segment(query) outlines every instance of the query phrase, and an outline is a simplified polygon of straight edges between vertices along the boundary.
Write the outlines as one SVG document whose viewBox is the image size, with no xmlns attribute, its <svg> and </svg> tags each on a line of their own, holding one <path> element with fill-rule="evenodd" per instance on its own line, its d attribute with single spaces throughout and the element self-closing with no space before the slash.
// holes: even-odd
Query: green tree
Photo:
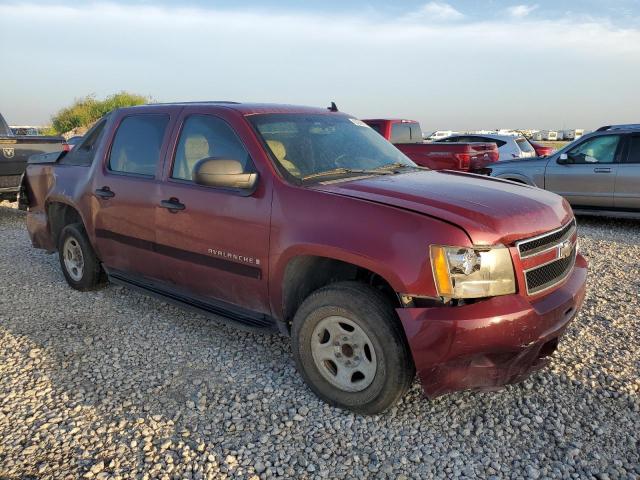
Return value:
<svg viewBox="0 0 640 480">
<path fill-rule="evenodd" d="M 88 128 L 97 120 L 116 108 L 145 104 L 151 102 L 151 98 L 146 96 L 131 93 L 123 91 L 107 97 L 103 100 L 97 100 L 94 95 L 89 95 L 83 98 L 75 100 L 71 106 L 62 109 L 55 114 L 52 118 L 52 131 L 49 133 L 62 134 L 76 128 Z"/>
</svg>

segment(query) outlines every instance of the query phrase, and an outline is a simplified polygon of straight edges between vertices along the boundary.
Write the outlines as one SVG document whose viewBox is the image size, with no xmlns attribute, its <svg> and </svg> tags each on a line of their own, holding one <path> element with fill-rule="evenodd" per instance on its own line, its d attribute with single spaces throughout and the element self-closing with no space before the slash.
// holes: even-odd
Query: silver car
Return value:
<svg viewBox="0 0 640 480">
<path fill-rule="evenodd" d="M 495 134 L 462 134 L 458 135 L 453 135 L 437 141 L 437 143 L 454 143 L 483 142 L 496 143 L 499 153 L 499 161 L 511 160 L 519 158 L 529 158 L 537 156 L 535 150 L 529 140 L 522 136 L 503 135 Z"/>
<path fill-rule="evenodd" d="M 607 126 L 584 136 L 548 157 L 500 162 L 491 165 L 491 176 L 539 187 L 564 196 L 570 203 L 577 213 L 635 218 L 640 218 L 640 124 Z"/>
</svg>

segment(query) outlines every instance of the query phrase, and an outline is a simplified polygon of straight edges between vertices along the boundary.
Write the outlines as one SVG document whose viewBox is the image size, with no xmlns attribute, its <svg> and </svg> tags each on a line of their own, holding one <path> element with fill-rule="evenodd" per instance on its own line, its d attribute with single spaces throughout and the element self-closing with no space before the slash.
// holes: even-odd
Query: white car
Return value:
<svg viewBox="0 0 640 480">
<path fill-rule="evenodd" d="M 437 141 L 437 142 L 448 143 L 490 142 L 496 143 L 500 154 L 499 161 L 510 160 L 521 158 L 529 158 L 537 156 L 534 148 L 529 141 L 529 140 L 522 136 L 518 136 L 491 134 L 462 134 L 451 136 Z"/>
<path fill-rule="evenodd" d="M 450 131 L 436 131 L 428 136 L 427 135 L 427 140 L 432 141 L 437 141 L 444 138 L 447 138 L 453 135 L 458 135 L 458 132 Z"/>
</svg>

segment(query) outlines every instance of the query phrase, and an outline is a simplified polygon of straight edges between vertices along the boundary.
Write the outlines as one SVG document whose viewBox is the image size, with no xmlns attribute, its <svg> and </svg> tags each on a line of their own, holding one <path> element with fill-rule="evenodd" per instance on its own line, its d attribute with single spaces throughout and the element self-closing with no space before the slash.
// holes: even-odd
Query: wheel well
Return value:
<svg viewBox="0 0 640 480">
<path fill-rule="evenodd" d="M 527 185 L 527 183 L 521 179 L 517 178 L 509 177 L 504 177 L 505 180 L 507 180 L 522 184 Z"/>
<path fill-rule="evenodd" d="M 57 202 L 54 202 L 49 204 L 47 209 L 50 228 L 52 237 L 57 244 L 60 233 L 65 226 L 74 223 L 83 223 L 82 219 L 78 211 L 74 208 L 66 204 Z"/>
<path fill-rule="evenodd" d="M 329 284 L 346 280 L 354 280 L 369 284 L 380 290 L 394 306 L 400 306 L 399 300 L 394 290 L 386 280 L 374 272 L 350 263 L 326 257 L 312 256 L 299 256 L 290 261 L 286 268 L 283 283 L 283 318 L 287 324 L 291 322 L 298 308 L 307 297 L 314 291 Z"/>
</svg>

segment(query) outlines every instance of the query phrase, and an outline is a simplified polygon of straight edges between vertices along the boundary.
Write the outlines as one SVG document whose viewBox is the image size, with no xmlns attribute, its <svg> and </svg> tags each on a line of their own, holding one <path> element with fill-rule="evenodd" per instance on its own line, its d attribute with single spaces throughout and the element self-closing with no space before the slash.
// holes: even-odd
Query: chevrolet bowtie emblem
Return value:
<svg viewBox="0 0 640 480">
<path fill-rule="evenodd" d="M 557 246 L 557 255 L 558 259 L 562 259 L 566 258 L 570 256 L 573 248 L 573 246 L 570 240 L 565 240 Z"/>
</svg>

